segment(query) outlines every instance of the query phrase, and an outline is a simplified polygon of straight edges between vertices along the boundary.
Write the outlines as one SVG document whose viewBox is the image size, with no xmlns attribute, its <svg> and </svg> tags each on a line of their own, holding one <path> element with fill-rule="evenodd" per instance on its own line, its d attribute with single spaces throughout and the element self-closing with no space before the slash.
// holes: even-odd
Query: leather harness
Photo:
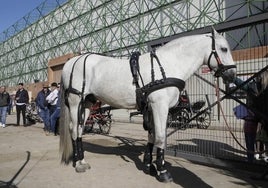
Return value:
<svg viewBox="0 0 268 188">
<path fill-rule="evenodd" d="M 133 83 L 135 84 L 136 88 L 136 100 L 138 112 L 143 115 L 144 122 L 143 125 L 145 130 L 148 130 L 148 106 L 147 97 L 154 91 L 168 87 L 176 87 L 181 91 L 184 89 L 185 85 L 185 81 L 182 80 L 177 78 L 166 78 L 164 69 L 163 68 L 157 56 L 153 50 L 150 54 L 151 60 L 151 82 L 145 85 L 144 84 L 139 69 L 139 59 L 140 53 L 138 52 L 133 52 L 130 59 L 129 64 L 130 62 L 130 67 L 133 78 Z M 154 69 L 154 60 L 155 58 L 159 66 L 163 78 L 159 80 L 155 80 Z M 139 86 L 138 79 L 140 78 L 142 82 L 142 87 Z"/>
</svg>

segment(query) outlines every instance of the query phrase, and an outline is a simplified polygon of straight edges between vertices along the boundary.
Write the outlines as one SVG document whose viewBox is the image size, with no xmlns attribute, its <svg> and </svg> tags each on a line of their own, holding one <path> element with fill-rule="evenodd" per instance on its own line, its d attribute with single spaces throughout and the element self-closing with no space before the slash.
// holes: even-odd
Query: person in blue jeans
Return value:
<svg viewBox="0 0 268 188">
<path fill-rule="evenodd" d="M 10 96 L 8 92 L 6 92 L 6 90 L 5 86 L 1 86 L 0 89 L 0 117 L 1 115 L 0 122 L 0 126 L 4 128 L 5 128 L 6 124 L 6 118 L 9 102 L 10 104 Z"/>
<path fill-rule="evenodd" d="M 36 105 L 38 109 L 39 115 L 42 119 L 44 124 L 44 130 L 47 136 L 51 131 L 50 126 L 50 112 L 48 106 L 48 101 L 47 103 L 46 98 L 50 93 L 49 86 L 45 84 L 44 86 L 43 84 L 43 88 L 38 94 L 36 100 Z"/>
<path fill-rule="evenodd" d="M 51 113 L 50 120 L 52 134 L 54 131 L 54 135 L 57 136 L 57 132 L 56 127 L 57 121 L 60 116 L 60 105 L 61 101 L 60 92 L 58 92 L 58 99 L 56 104 L 56 108 L 52 114 Z"/>
</svg>

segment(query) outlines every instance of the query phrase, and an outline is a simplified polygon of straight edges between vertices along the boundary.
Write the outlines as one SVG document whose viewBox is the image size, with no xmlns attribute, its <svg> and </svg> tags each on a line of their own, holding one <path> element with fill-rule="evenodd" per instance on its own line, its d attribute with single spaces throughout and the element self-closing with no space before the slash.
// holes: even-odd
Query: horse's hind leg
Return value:
<svg viewBox="0 0 268 188">
<path fill-rule="evenodd" d="M 71 140 L 73 141 L 73 152 L 74 150 L 73 157 L 73 165 L 75 168 L 76 172 L 84 172 L 87 170 L 85 169 L 90 169 L 90 165 L 84 160 L 84 151 L 83 146 L 82 139 L 83 138 L 79 137 L 75 140 Z"/>
<path fill-rule="evenodd" d="M 71 121 L 72 138 L 73 150 L 73 165 L 75 168 L 76 172 L 85 172 L 87 168 L 88 170 L 90 167 L 90 166 L 84 159 L 84 152 L 82 140 L 83 125 L 79 125 L 78 121 L 78 117 L 77 114 L 81 113 L 85 113 L 84 115 L 88 114 L 89 112 L 86 113 L 83 111 L 78 112 L 78 105 L 72 105 L 72 106 L 70 109 Z M 78 100 L 78 98 L 74 99 L 73 100 L 73 101 Z"/>
<path fill-rule="evenodd" d="M 79 134 L 77 134 L 81 136 L 77 138 L 81 138 L 81 147 L 80 147 L 81 149 L 80 154 L 81 156 L 79 157 L 80 161 L 80 166 L 83 166 L 83 168 L 88 169 L 90 169 L 91 168 L 89 164 L 85 161 L 84 156 L 84 151 L 82 143 L 82 136 L 84 128 L 85 127 L 81 127 L 83 128 L 78 131 Z M 84 118 L 85 117 L 83 126 L 84 126 L 86 122 L 90 112 L 88 107 L 87 109 L 86 107 L 85 112 Z M 80 143 L 79 144 L 80 146 Z"/>
</svg>

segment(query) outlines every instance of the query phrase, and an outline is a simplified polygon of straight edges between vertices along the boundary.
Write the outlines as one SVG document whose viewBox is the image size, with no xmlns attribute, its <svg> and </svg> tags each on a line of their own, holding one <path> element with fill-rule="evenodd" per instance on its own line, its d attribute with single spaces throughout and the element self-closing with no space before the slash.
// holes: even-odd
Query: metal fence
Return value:
<svg viewBox="0 0 268 188">
<path fill-rule="evenodd" d="M 167 141 L 167 151 L 173 155 L 187 154 L 208 157 L 224 159 L 228 159 L 242 161 L 246 161 L 246 152 L 242 147 L 246 147 L 243 129 L 243 120 L 236 119 L 233 112 L 233 108 L 239 104 L 235 100 L 229 99 L 225 99 L 220 102 L 220 105 L 215 104 L 211 111 L 211 125 L 206 129 L 201 129 L 197 127 L 195 121 L 190 122 L 191 126 L 185 129 L 180 129 L 173 127 L 168 128 L 167 132 L 168 136 Z M 248 48 L 233 52 L 233 57 L 237 64 L 237 76 L 245 80 L 252 76 L 252 75 L 268 65 L 268 46 L 261 46 L 263 47 Z M 212 85 L 217 83 L 217 81 L 209 71 L 208 73 L 206 67 L 203 67 L 198 70 L 196 74 L 189 79 L 186 84 L 186 88 L 191 103 L 201 99 L 206 101 L 205 95 L 208 95 L 209 101 L 204 108 L 208 107 L 209 103 L 212 104 L 217 100 L 215 89 Z M 236 92 L 233 96 L 239 97 L 239 99 L 245 102 L 245 98 L 243 98 L 243 93 Z M 220 78 L 219 83 L 220 88 L 226 91 L 226 87 Z M 220 97 L 224 96 L 224 93 L 220 92 Z M 220 112 L 220 106 L 221 105 L 223 112 Z M 232 85 L 228 85 L 228 87 L 232 87 Z M 226 118 L 226 123 L 223 119 Z"/>
</svg>

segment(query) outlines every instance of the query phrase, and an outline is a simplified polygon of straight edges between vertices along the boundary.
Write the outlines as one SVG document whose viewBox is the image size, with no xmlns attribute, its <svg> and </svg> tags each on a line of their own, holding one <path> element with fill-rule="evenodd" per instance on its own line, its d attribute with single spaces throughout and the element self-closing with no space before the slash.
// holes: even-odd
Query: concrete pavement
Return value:
<svg viewBox="0 0 268 188">
<path fill-rule="evenodd" d="M 257 173 L 246 168 L 240 169 L 230 165 L 229 168 L 221 168 L 199 164 L 179 157 L 166 156 L 168 168 L 173 177 L 174 181 L 170 183 L 162 183 L 157 181 L 155 177 L 144 174 L 142 170 L 143 165 L 142 161 L 144 146 L 146 144 L 147 134 L 143 129 L 141 124 L 135 123 L 121 123 L 117 118 L 112 127 L 110 135 L 101 135 L 94 132 L 84 135 L 83 138 L 85 150 L 85 159 L 91 164 L 91 169 L 84 173 L 79 174 L 75 172 L 71 165 L 65 166 L 60 164 L 60 157 L 58 152 L 59 142 L 59 137 L 54 135 L 46 136 L 42 129 L 43 125 L 38 123 L 28 127 L 18 127 L 13 125 L 15 122 L 15 115 L 10 115 L 7 120 L 7 128 L 0 128 L 0 188 L 12 185 L 11 187 L 27 188 L 32 187 L 44 188 L 49 187 L 69 188 L 74 187 L 85 188 L 118 188 L 122 187 L 135 188 L 139 187 L 154 188 L 166 187 L 170 188 L 181 187 L 196 187 L 200 188 L 213 187 L 221 188 L 236 187 L 268 187 L 268 181 L 254 181 L 250 177 Z"/>
</svg>

